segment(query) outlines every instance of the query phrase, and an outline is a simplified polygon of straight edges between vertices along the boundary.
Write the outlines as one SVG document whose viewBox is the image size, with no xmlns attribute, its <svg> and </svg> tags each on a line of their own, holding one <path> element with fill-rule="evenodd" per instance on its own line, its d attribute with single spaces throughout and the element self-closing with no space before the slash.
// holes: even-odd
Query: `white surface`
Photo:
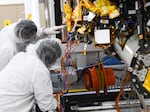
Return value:
<svg viewBox="0 0 150 112">
<path fill-rule="evenodd" d="M 110 29 L 101 29 L 99 30 L 95 30 L 94 34 L 95 36 L 95 42 L 98 44 L 109 44 L 110 42 Z"/>
<path fill-rule="evenodd" d="M 29 14 L 32 14 L 32 20 L 34 21 L 38 28 L 40 28 L 40 23 L 39 10 L 39 0 L 24 0 L 25 12 L 25 18 L 27 19 Z"/>
<path fill-rule="evenodd" d="M 136 33 L 130 37 L 126 43 L 124 48 L 122 49 L 120 45 L 119 46 L 117 39 L 115 43 L 114 42 L 114 47 L 116 51 L 120 57 L 125 63 L 127 66 L 130 66 L 133 56 L 136 52 L 138 50 L 139 46 L 138 44 L 139 44 L 138 38 L 138 34 Z"/>
<path fill-rule="evenodd" d="M 87 16 L 83 16 L 83 20 L 86 21 L 87 20 L 88 21 L 92 21 L 96 15 L 94 14 L 96 13 L 90 12 L 89 13 Z"/>
</svg>

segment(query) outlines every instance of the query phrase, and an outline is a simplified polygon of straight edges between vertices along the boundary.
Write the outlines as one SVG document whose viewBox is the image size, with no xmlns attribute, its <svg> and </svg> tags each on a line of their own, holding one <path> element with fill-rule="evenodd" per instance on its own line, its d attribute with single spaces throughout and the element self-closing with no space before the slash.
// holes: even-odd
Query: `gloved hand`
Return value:
<svg viewBox="0 0 150 112">
<path fill-rule="evenodd" d="M 60 33 L 60 30 L 66 27 L 66 25 L 61 25 L 59 26 L 55 26 L 48 28 L 44 29 L 43 33 L 47 35 L 56 34 Z"/>
</svg>

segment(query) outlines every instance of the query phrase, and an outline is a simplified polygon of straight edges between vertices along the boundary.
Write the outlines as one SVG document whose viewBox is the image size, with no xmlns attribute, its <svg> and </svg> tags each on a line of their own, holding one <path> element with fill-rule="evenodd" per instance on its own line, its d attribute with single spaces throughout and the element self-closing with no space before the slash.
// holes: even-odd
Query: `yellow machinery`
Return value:
<svg viewBox="0 0 150 112">
<path fill-rule="evenodd" d="M 65 84 L 64 82 L 65 88 L 61 93 L 60 97 L 61 107 L 60 111 L 67 111 L 65 112 L 76 111 L 86 111 L 81 108 L 80 109 L 76 107 L 82 107 L 82 103 L 91 102 L 95 101 L 95 106 L 100 104 L 97 102 L 102 102 L 106 100 L 112 100 L 116 101 L 116 111 L 120 112 L 119 101 L 122 97 L 123 91 L 127 93 L 129 99 L 136 94 L 145 112 L 148 112 L 148 107 L 145 102 L 145 98 L 149 98 L 150 96 L 150 57 L 150 17 L 149 2 L 144 0 L 124 1 L 118 1 L 112 0 L 111 2 L 108 0 L 66 0 L 63 7 L 64 11 L 63 18 L 67 27 L 67 32 L 65 37 L 63 37 L 64 42 L 66 42 L 66 53 L 62 60 L 62 73 L 64 74 Z M 82 42 L 83 46 L 78 49 L 82 52 L 84 57 L 89 55 L 87 50 L 88 46 L 92 46 L 94 44 L 95 49 L 103 49 L 104 53 L 110 56 L 115 57 L 125 64 L 126 72 L 123 77 L 126 77 L 122 79 L 123 87 L 115 87 L 116 81 L 116 77 L 112 67 L 106 68 L 104 63 L 100 58 L 96 51 L 95 55 L 97 55 L 98 59 L 95 63 L 89 66 L 83 66 L 81 75 L 83 78 L 84 85 L 84 89 L 70 89 L 71 84 L 69 75 L 75 70 L 79 71 L 78 66 L 82 65 L 82 58 L 80 64 L 76 63 L 82 56 L 79 56 L 80 58 L 72 57 L 76 49 Z M 76 81 L 80 78 L 77 74 Z M 109 89 L 113 84 L 111 92 Z M 71 68 L 71 73 L 67 71 Z M 90 105 L 86 103 L 87 107 Z M 99 107 L 98 110 L 102 110 Z"/>
</svg>

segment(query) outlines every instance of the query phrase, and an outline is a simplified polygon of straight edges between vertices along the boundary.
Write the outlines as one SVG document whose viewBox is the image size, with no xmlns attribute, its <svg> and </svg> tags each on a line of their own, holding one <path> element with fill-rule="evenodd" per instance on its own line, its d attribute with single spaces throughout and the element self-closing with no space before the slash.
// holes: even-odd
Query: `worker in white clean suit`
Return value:
<svg viewBox="0 0 150 112">
<path fill-rule="evenodd" d="M 34 41 L 38 40 L 38 39 L 46 37 L 47 35 L 56 34 L 60 32 L 56 30 L 58 30 L 64 28 L 64 26 L 56 26 L 49 28 L 42 28 L 38 30 L 37 31 L 37 27 L 33 21 L 29 20 L 22 20 L 10 25 L 6 27 L 0 31 L 0 70 L 2 70 L 7 64 L 11 59 L 17 52 L 24 51 L 25 47 L 25 46 Z"/>
<path fill-rule="evenodd" d="M 62 47 L 61 42 L 59 39 L 55 38 L 49 38 L 45 39 L 40 39 L 37 43 L 32 45 L 28 47 L 26 52 L 20 52 L 15 55 L 12 59 L 0 73 L 0 112 L 31 112 L 35 102 L 37 103 L 41 111 L 46 112 L 44 111 L 52 112 L 56 109 L 57 105 L 57 101 L 53 96 L 53 92 L 52 85 L 48 68 L 54 64 L 58 58 L 60 58 L 62 54 Z"/>
</svg>

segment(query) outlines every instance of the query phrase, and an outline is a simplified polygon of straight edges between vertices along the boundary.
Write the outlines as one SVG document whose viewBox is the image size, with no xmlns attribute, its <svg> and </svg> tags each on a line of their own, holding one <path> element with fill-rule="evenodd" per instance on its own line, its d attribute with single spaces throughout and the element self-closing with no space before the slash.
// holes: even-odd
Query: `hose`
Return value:
<svg viewBox="0 0 150 112">
<path fill-rule="evenodd" d="M 120 92 L 119 92 L 117 97 L 116 100 L 116 108 L 117 112 L 120 112 L 120 109 L 118 104 L 121 96 L 123 92 L 123 91 L 125 88 L 125 87 L 127 84 L 129 80 L 131 75 L 129 71 L 126 77 L 123 85 L 121 89 L 120 88 Z"/>
</svg>

